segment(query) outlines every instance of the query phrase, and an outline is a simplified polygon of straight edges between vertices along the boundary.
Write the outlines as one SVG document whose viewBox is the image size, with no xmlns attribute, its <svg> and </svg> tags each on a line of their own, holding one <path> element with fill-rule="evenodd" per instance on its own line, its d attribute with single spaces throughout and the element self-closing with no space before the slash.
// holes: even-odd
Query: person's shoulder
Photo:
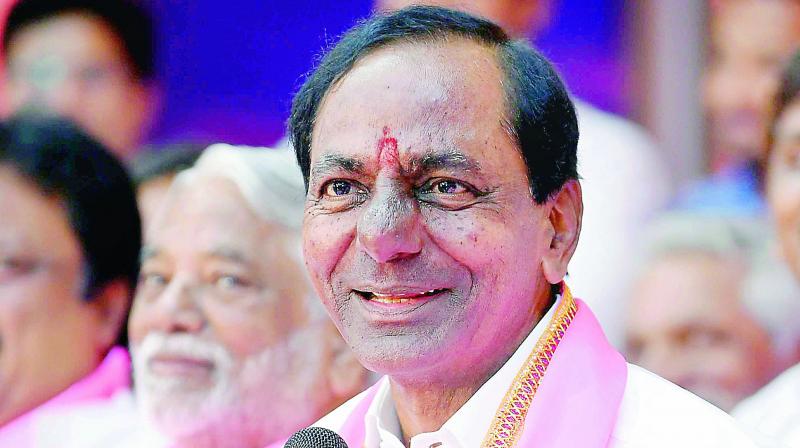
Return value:
<svg viewBox="0 0 800 448">
<path fill-rule="evenodd" d="M 168 446 L 167 441 L 145 422 L 136 404 L 131 390 L 123 390 L 105 400 L 88 403 L 55 410 L 42 418 L 36 437 L 37 441 L 36 446 L 42 448 L 52 447 L 65 448 L 90 448 L 99 447 L 130 448 L 144 446 L 156 448 Z"/>
<path fill-rule="evenodd" d="M 745 426 L 766 435 L 783 439 L 795 439 L 800 440 L 800 363 L 783 373 L 753 396 L 745 400 L 734 409 L 732 415 Z"/>
<path fill-rule="evenodd" d="M 750 447 L 756 446 L 749 436 L 737 426 L 733 418 L 714 406 L 689 392 L 640 367 L 629 364 L 627 382 L 611 446 L 617 448 L 650 447 Z"/>
</svg>

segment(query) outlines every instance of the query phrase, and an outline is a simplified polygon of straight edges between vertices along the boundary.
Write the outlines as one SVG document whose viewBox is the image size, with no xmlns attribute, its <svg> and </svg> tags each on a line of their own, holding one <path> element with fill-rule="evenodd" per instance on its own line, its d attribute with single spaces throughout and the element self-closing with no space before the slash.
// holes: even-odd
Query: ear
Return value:
<svg viewBox="0 0 800 448">
<path fill-rule="evenodd" d="M 88 304 L 93 308 L 97 321 L 97 329 L 96 340 L 98 349 L 104 353 L 116 343 L 121 330 L 124 326 L 129 313 L 130 303 L 130 289 L 124 280 L 119 279 L 110 282 L 100 289 Z"/>
<path fill-rule="evenodd" d="M 328 372 L 328 379 L 332 395 L 338 400 L 343 401 L 353 396 L 365 388 L 367 375 L 367 371 L 359 362 L 352 351 L 342 338 L 338 331 L 332 324 L 325 325 L 330 333 L 326 335 L 332 341 L 331 348 L 331 362 Z"/>
<path fill-rule="evenodd" d="M 542 260 L 544 274 L 549 283 L 556 284 L 562 281 L 567 272 L 567 266 L 577 246 L 582 223 L 583 206 L 582 199 L 582 192 L 580 184 L 577 180 L 571 180 L 564 185 L 557 195 L 548 202 L 549 210 L 548 221 L 551 235 L 550 244 Z"/>
</svg>

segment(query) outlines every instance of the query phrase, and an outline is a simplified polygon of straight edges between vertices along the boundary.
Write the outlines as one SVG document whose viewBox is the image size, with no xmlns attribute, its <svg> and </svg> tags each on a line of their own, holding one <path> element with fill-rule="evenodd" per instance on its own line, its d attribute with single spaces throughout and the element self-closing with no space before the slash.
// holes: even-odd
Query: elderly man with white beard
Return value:
<svg viewBox="0 0 800 448">
<path fill-rule="evenodd" d="M 179 176 L 146 233 L 140 281 L 130 321 L 130 331 L 138 405 L 147 419 L 172 447 L 261 447 L 312 422 L 363 388 L 366 374 L 346 346 L 314 296 L 303 269 L 300 242 L 304 190 L 303 180 L 290 152 L 217 145 L 209 148 L 194 167 Z M 128 446 L 153 445 L 138 434 L 125 442 Z"/>
</svg>

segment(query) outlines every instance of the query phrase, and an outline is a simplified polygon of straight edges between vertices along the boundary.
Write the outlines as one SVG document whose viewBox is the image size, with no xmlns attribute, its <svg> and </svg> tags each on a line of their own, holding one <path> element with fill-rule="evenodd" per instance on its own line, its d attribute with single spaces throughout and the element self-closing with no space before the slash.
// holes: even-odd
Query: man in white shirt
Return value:
<svg viewBox="0 0 800 448">
<path fill-rule="evenodd" d="M 439 8 L 419 6 L 372 18 L 354 28 L 328 53 L 295 97 L 290 122 L 292 138 L 308 189 L 304 225 L 304 253 L 312 281 L 340 331 L 365 367 L 388 376 L 318 423 L 341 434 L 350 447 L 500 447 L 517 446 L 582 447 L 687 446 L 753 447 L 726 414 L 675 386 L 627 363 L 608 343 L 587 305 L 572 297 L 563 280 L 580 232 L 583 207 L 576 158 L 578 131 L 574 108 L 565 88 L 549 63 L 524 42 L 512 41 L 499 26 L 467 14 Z"/>
</svg>

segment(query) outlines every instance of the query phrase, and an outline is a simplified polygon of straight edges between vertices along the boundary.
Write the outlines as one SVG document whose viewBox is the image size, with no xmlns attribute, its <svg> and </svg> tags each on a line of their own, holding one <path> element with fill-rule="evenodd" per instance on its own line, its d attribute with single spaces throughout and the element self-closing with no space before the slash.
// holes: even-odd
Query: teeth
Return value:
<svg viewBox="0 0 800 448">
<path fill-rule="evenodd" d="M 430 290 L 415 294 L 409 294 L 402 296 L 393 296 L 385 294 L 375 293 L 369 293 L 369 296 L 371 296 L 371 300 L 382 303 L 394 304 L 398 304 L 407 303 L 417 298 L 431 295 L 441 291 L 437 289 Z"/>
<path fill-rule="evenodd" d="M 376 295 L 372 300 L 373 300 L 380 303 L 395 304 L 399 304 L 406 303 L 410 302 L 413 299 L 404 298 L 382 297 L 380 297 Z"/>
</svg>

